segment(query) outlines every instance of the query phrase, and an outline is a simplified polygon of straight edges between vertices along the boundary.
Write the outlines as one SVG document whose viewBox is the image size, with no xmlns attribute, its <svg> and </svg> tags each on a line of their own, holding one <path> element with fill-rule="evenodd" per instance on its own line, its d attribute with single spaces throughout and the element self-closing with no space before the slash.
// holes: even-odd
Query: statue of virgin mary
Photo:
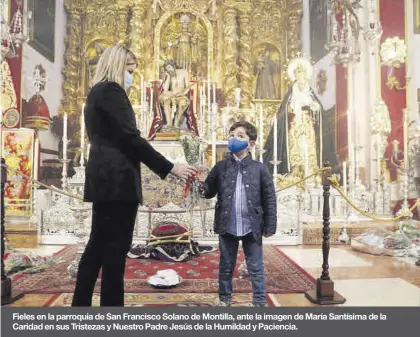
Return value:
<svg viewBox="0 0 420 337">
<path fill-rule="evenodd" d="M 274 170 L 273 162 L 274 154 L 274 131 L 277 131 L 277 158 L 280 162 L 277 167 L 277 172 L 282 175 L 306 171 L 310 174 L 323 165 L 325 161 L 329 162 L 333 168 L 337 168 L 338 164 L 335 148 L 335 143 L 330 123 L 324 111 L 321 103 L 311 88 L 310 83 L 312 76 L 312 66 L 309 60 L 302 57 L 297 57 L 290 64 L 287 70 L 288 76 L 292 82 L 283 100 L 277 115 L 277 130 L 271 129 L 266 141 L 263 159 L 272 174 Z"/>
</svg>

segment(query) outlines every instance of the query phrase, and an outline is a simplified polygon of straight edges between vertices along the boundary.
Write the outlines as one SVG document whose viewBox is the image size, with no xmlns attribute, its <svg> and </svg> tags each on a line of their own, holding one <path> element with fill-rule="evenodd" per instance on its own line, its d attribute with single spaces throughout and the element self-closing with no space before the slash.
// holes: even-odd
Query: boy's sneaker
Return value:
<svg viewBox="0 0 420 337">
<path fill-rule="evenodd" d="M 219 301 L 216 306 L 219 307 L 229 307 L 231 306 L 231 302 L 221 301 Z"/>
<path fill-rule="evenodd" d="M 266 303 L 253 303 L 253 306 L 256 307 L 268 307 Z"/>
</svg>

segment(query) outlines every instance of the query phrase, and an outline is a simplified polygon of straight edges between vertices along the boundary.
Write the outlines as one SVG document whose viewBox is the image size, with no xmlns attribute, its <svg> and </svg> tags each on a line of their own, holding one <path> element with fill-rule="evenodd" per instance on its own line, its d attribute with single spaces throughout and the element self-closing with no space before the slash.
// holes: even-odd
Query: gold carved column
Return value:
<svg viewBox="0 0 420 337">
<path fill-rule="evenodd" d="M 139 62 L 138 69 L 135 74 L 133 87 L 130 91 L 130 98 L 133 105 L 140 105 L 141 81 L 141 75 L 145 76 L 146 64 L 150 64 L 150 60 L 149 58 L 151 53 L 144 53 L 146 45 L 151 43 L 150 38 L 146 39 L 146 31 L 148 23 L 145 22 L 147 13 L 146 9 L 148 5 L 145 1 L 139 0 L 131 7 L 131 17 L 129 25 L 129 45 L 130 49 L 134 54 Z"/>
<path fill-rule="evenodd" d="M 241 91 L 241 106 L 245 108 L 249 108 L 253 97 L 252 87 L 253 85 L 253 77 L 252 56 L 251 46 L 252 42 L 251 33 L 251 18 L 250 16 L 253 4 L 248 1 L 244 1 L 237 5 L 239 16 L 239 34 L 240 38 L 239 43 L 239 80 Z"/>
<path fill-rule="evenodd" d="M 237 59 L 238 43 L 239 37 L 237 31 L 237 10 L 233 6 L 229 6 L 225 8 L 224 15 L 224 56 L 223 71 L 225 94 L 226 100 L 231 102 L 235 102 L 235 90 L 239 85 L 238 78 L 239 68 L 237 63 Z"/>
<path fill-rule="evenodd" d="M 299 0 L 288 0 L 287 27 L 287 56 L 289 59 L 295 56 L 301 49 L 301 37 L 300 39 L 302 14 L 303 13 L 301 1 Z"/>
<path fill-rule="evenodd" d="M 67 33 L 67 46 L 65 54 L 65 63 L 66 65 L 63 71 L 64 82 L 63 87 L 63 97 L 61 105 L 62 106 L 61 113 L 66 112 L 69 114 L 77 110 L 79 90 L 79 86 L 80 82 L 82 65 L 83 60 L 81 56 L 82 52 L 81 48 L 82 32 L 82 22 L 81 18 L 82 12 L 81 2 L 79 1 L 67 0 L 69 1 L 65 1 L 65 5 L 68 14 Z"/>
</svg>

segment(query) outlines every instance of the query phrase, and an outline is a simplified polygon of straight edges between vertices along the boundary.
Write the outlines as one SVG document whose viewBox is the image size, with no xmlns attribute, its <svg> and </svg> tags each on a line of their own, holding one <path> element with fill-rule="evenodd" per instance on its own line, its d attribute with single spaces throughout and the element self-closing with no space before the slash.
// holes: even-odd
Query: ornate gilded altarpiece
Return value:
<svg viewBox="0 0 420 337">
<path fill-rule="evenodd" d="M 195 63 L 194 75 L 197 80 L 210 80 L 217 83 L 217 87 L 224 93 L 225 102 L 235 102 L 235 88 L 241 88 L 242 103 L 243 107 L 249 107 L 253 101 L 256 82 L 254 67 L 257 57 L 264 50 L 270 49 L 275 61 L 280 63 L 280 69 L 275 77 L 279 100 L 259 101 L 267 106 L 266 113 L 272 115 L 277 109 L 287 89 L 284 71 L 287 60 L 295 55 L 300 49 L 300 25 L 302 13 L 302 5 L 300 0 L 164 0 L 64 0 L 68 17 L 67 34 L 66 65 L 64 69 L 64 94 L 62 102 L 62 111 L 79 114 L 89 86 L 89 81 L 97 61 L 103 49 L 112 44 L 122 44 L 128 46 L 135 54 L 140 62 L 131 96 L 133 104 L 140 104 L 140 79 L 142 75 L 147 83 L 160 79 L 164 59 L 173 57 L 171 47 L 180 31 L 182 19 L 188 16 L 188 32 L 194 40 L 190 57 Z"/>
</svg>

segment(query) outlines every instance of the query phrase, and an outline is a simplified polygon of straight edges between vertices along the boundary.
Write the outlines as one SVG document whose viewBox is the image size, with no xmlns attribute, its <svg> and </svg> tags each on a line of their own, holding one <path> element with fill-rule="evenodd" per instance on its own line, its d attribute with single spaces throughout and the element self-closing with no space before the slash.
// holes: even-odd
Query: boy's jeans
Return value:
<svg viewBox="0 0 420 337">
<path fill-rule="evenodd" d="M 251 280 L 253 293 L 253 304 L 266 304 L 266 280 L 264 271 L 263 256 L 263 246 L 256 241 L 251 233 L 243 237 L 236 237 L 230 234 L 220 235 L 219 238 L 220 260 L 219 267 L 219 299 L 223 302 L 230 302 L 232 298 L 232 279 L 234 270 L 235 270 L 239 242 L 241 239 L 249 275 Z"/>
</svg>

